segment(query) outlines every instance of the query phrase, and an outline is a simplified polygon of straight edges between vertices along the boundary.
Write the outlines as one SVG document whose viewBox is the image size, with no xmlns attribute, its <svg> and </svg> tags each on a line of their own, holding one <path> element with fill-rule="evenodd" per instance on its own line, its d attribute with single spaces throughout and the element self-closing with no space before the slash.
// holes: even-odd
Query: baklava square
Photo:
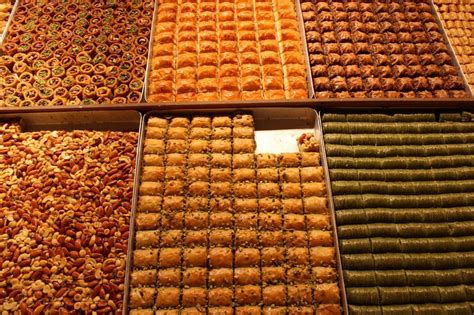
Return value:
<svg viewBox="0 0 474 315">
<path fill-rule="evenodd" d="M 168 126 L 168 120 L 164 118 L 156 117 L 150 117 L 148 120 L 147 125 L 148 127 L 152 127 L 165 128 Z"/>
<path fill-rule="evenodd" d="M 230 154 L 218 153 L 215 153 L 211 154 L 211 165 L 213 168 L 226 167 L 231 167 L 232 163 L 232 155 Z"/>
<path fill-rule="evenodd" d="M 287 214 L 289 213 L 300 214 L 304 214 L 303 203 L 301 199 L 294 198 L 290 198 L 292 199 L 283 199 L 282 201 L 282 205 L 283 213 Z"/>
<path fill-rule="evenodd" d="M 144 166 L 142 172 L 142 181 L 160 181 L 164 180 L 165 168 L 161 166 Z"/>
<path fill-rule="evenodd" d="M 191 128 L 189 137 L 191 138 L 189 139 L 198 139 L 207 140 L 209 139 L 211 134 L 211 130 L 210 128 L 206 128 L 194 127 L 195 128 Z"/>
<path fill-rule="evenodd" d="M 144 144 L 144 148 L 143 153 L 146 154 L 164 154 L 165 152 L 165 144 L 164 140 L 159 139 L 155 139 L 149 138 L 151 139 L 145 139 Z"/>
<path fill-rule="evenodd" d="M 165 268 L 163 269 L 159 269 L 158 272 L 158 278 L 157 285 L 160 286 L 173 286 L 178 287 L 181 283 L 181 269 L 179 268 Z"/>
<path fill-rule="evenodd" d="M 180 196 L 185 194 L 185 182 L 181 180 L 170 180 L 165 183 L 165 188 L 164 195 L 167 196 L 175 195 L 176 196 Z"/>
<path fill-rule="evenodd" d="M 207 234 L 207 230 L 189 230 L 191 231 L 186 231 L 184 238 L 184 245 L 188 247 L 201 246 L 207 246 L 207 238 L 208 238 Z"/>
<path fill-rule="evenodd" d="M 209 167 L 198 166 L 196 167 L 192 167 L 188 168 L 188 171 L 187 176 L 188 180 L 192 182 L 197 181 L 201 181 L 208 182 L 209 180 Z"/>
<path fill-rule="evenodd" d="M 261 246 L 266 247 L 268 247 L 277 246 L 281 244 L 285 241 L 283 236 L 283 232 L 279 230 L 275 230 L 277 231 L 260 231 L 260 242 Z"/>
<path fill-rule="evenodd" d="M 182 212 L 171 212 L 169 213 L 163 214 L 161 222 L 161 225 L 163 229 L 180 229 L 184 228 L 184 213 Z"/>
<path fill-rule="evenodd" d="M 207 128 L 211 128 L 211 119 L 210 117 L 200 116 L 196 116 L 192 118 L 191 123 L 191 128 L 196 127 Z"/>
<path fill-rule="evenodd" d="M 329 211 L 327 203 L 327 198 L 325 197 L 307 197 L 303 200 L 305 211 L 308 214 L 325 214 L 329 213 Z"/>
<path fill-rule="evenodd" d="M 317 285 L 315 290 L 314 291 L 314 299 L 317 303 L 326 304 L 339 304 L 340 302 L 340 298 L 339 289 L 337 283 L 323 283 Z"/>
<path fill-rule="evenodd" d="M 262 249 L 261 254 L 261 265 L 264 266 L 276 266 L 281 265 L 284 263 L 285 259 L 285 251 L 283 247 L 266 247 Z"/>
<path fill-rule="evenodd" d="M 165 168 L 165 177 L 167 181 L 172 180 L 184 180 L 186 176 L 185 175 L 185 167 L 183 166 L 169 166 Z"/>
<path fill-rule="evenodd" d="M 303 183 L 310 182 L 322 182 L 324 179 L 323 167 L 304 167 L 302 168 L 301 169 L 301 180 Z"/>
<path fill-rule="evenodd" d="M 251 305 L 259 303 L 261 299 L 261 291 L 260 286 L 254 285 L 246 285 L 244 286 L 237 286 L 235 289 L 235 302 L 239 305 Z M 249 313 L 248 310 L 240 314 L 260 314 L 260 308 L 257 308 L 256 310 Z"/>
<path fill-rule="evenodd" d="M 289 230 L 291 231 L 285 231 L 285 243 L 287 246 L 294 247 L 303 247 L 308 245 L 307 236 L 307 231 Z"/>
<path fill-rule="evenodd" d="M 286 297 L 286 293 L 285 286 L 283 285 L 271 285 L 263 288 L 263 301 L 264 305 L 274 305 L 278 306 L 285 305 Z"/>
<path fill-rule="evenodd" d="M 266 197 L 273 198 L 278 198 L 280 195 L 280 188 L 278 184 L 276 183 L 263 183 L 259 182 L 258 185 L 257 190 L 258 188 L 258 194 L 259 198 L 268 198 Z"/>
<path fill-rule="evenodd" d="M 303 194 L 305 197 L 322 197 L 326 195 L 326 188 L 324 182 L 312 182 L 308 183 L 302 183 Z"/>
<path fill-rule="evenodd" d="M 186 117 L 173 117 L 170 122 L 169 126 L 170 128 L 175 127 L 181 127 L 188 128 L 190 123 L 189 119 Z"/>
<path fill-rule="evenodd" d="M 168 139 L 183 140 L 187 140 L 188 130 L 187 128 L 177 127 L 170 127 L 167 131 L 167 137 Z"/>
<path fill-rule="evenodd" d="M 171 139 L 167 141 L 166 149 L 166 153 L 168 154 L 173 153 L 186 153 L 188 150 L 188 144 L 186 140 L 175 140 Z"/>
<path fill-rule="evenodd" d="M 232 138 L 232 128 L 228 127 L 216 127 L 212 129 L 212 132 L 211 139 L 228 139 Z"/>
<path fill-rule="evenodd" d="M 137 230 L 155 230 L 159 228 L 160 226 L 161 217 L 160 213 L 137 213 L 135 221 Z"/>
<path fill-rule="evenodd" d="M 262 281 L 265 283 L 270 284 L 274 284 L 284 282 L 286 278 L 285 272 L 285 268 L 281 267 L 275 267 L 271 266 L 273 267 L 262 267 Z"/>
<path fill-rule="evenodd" d="M 160 196 L 148 196 L 144 195 L 146 196 L 142 196 L 139 198 L 138 207 L 138 212 L 160 212 L 162 199 Z"/>
<path fill-rule="evenodd" d="M 210 246 L 217 246 L 232 247 L 233 239 L 233 230 L 229 229 L 214 229 L 209 232 L 209 242 Z"/>
<path fill-rule="evenodd" d="M 151 154 L 145 154 L 143 157 L 144 166 L 143 170 L 144 169 L 147 167 L 154 166 L 154 167 L 159 166 L 164 166 L 164 162 L 163 155 Z"/>
<path fill-rule="evenodd" d="M 167 155 L 166 167 L 167 166 L 185 166 L 186 164 L 186 154 L 176 153 L 171 153 Z"/>
<path fill-rule="evenodd" d="M 251 168 L 239 168 L 233 170 L 233 176 L 234 182 L 254 182 L 255 180 L 255 169 Z"/>
<path fill-rule="evenodd" d="M 177 248 L 161 248 L 159 252 L 159 258 L 158 262 L 160 267 L 163 268 L 175 268 L 180 266 L 181 262 L 181 249 Z"/>
<path fill-rule="evenodd" d="M 136 270 L 131 273 L 130 283 L 132 287 L 150 286 L 154 286 L 156 282 L 157 276 L 157 270 L 153 269 L 148 269 L 146 270 Z"/>
<path fill-rule="evenodd" d="M 301 155 L 297 153 L 284 153 L 280 155 L 279 156 L 279 163 L 280 167 L 299 167 L 301 162 Z"/>
<path fill-rule="evenodd" d="M 219 139 L 215 140 L 211 140 L 210 142 L 210 146 L 211 152 L 216 153 L 232 153 L 232 142 L 229 140 L 224 140 Z"/>
<path fill-rule="evenodd" d="M 312 291 L 310 285 L 298 284 L 296 285 L 287 286 L 288 294 L 288 302 L 292 304 L 300 305 L 303 304 L 307 304 L 305 305 L 312 303 Z"/>
<path fill-rule="evenodd" d="M 212 127 L 232 127 L 232 120 L 230 117 L 226 116 L 217 116 L 212 119 Z"/>
<path fill-rule="evenodd" d="M 209 207 L 211 211 L 212 212 L 227 211 L 231 211 L 233 203 L 232 199 L 224 198 L 216 197 L 218 198 L 211 198 L 209 203 Z"/>
<path fill-rule="evenodd" d="M 277 230 L 282 228 L 282 220 L 280 214 L 270 213 L 260 213 L 259 216 L 259 224 L 261 229 L 266 230 Z"/>
<path fill-rule="evenodd" d="M 182 246 L 183 234 L 182 230 L 165 230 L 161 232 L 160 245 L 160 246 L 165 247 L 177 247 Z"/>
<path fill-rule="evenodd" d="M 254 128 L 252 127 L 234 127 L 233 132 L 233 136 L 236 138 L 249 138 L 253 139 L 254 135 Z"/>
<path fill-rule="evenodd" d="M 156 299 L 156 303 L 155 303 L 158 308 L 164 308 L 177 307 L 179 304 L 180 293 L 180 289 L 176 287 L 162 287 L 157 289 Z"/>
<path fill-rule="evenodd" d="M 250 267 L 246 267 L 242 268 L 235 268 L 234 273 L 235 284 L 240 285 L 256 285 L 261 283 L 261 277 L 260 268 Z"/>
<path fill-rule="evenodd" d="M 185 248 L 183 254 L 183 265 L 187 267 L 206 267 L 207 263 L 207 257 L 208 253 L 206 247 L 196 247 L 192 248 Z"/>
<path fill-rule="evenodd" d="M 227 228 L 232 227 L 233 221 L 233 216 L 231 212 L 214 212 L 209 215 L 209 227 L 214 228 Z"/>
<path fill-rule="evenodd" d="M 234 138 L 233 141 L 233 152 L 237 154 L 242 153 L 252 153 L 255 151 L 256 147 L 255 141 L 252 137 L 252 139 Z"/>
<path fill-rule="evenodd" d="M 238 229 L 235 233 L 235 244 L 236 246 L 247 247 L 257 247 L 258 243 L 258 238 L 257 231 L 248 229 Z"/>
<path fill-rule="evenodd" d="M 158 260 L 158 249 L 136 249 L 133 253 L 133 264 L 135 267 L 142 268 L 157 266 Z"/>
<path fill-rule="evenodd" d="M 280 170 L 280 175 L 282 182 L 291 183 L 300 183 L 300 172 L 299 168 L 288 168 Z"/>
<path fill-rule="evenodd" d="M 277 155 L 271 154 L 257 154 L 256 156 L 256 160 L 257 168 L 273 168 L 278 166 L 278 162 Z"/>
<path fill-rule="evenodd" d="M 213 182 L 231 182 L 232 180 L 232 173 L 231 168 L 219 168 L 217 169 L 211 169 L 210 174 L 212 183 Z"/>
<path fill-rule="evenodd" d="M 235 212 L 242 213 L 248 212 L 255 213 L 258 211 L 258 203 L 257 199 L 246 198 L 242 199 L 237 197 L 234 201 L 234 208 Z"/>
<path fill-rule="evenodd" d="M 155 290 L 154 288 L 146 287 L 142 287 L 140 288 L 131 288 L 130 295 L 129 307 L 131 308 L 135 308 L 150 307 L 153 305 L 153 298 L 155 294 Z"/>
<path fill-rule="evenodd" d="M 296 230 L 305 230 L 305 217 L 304 215 L 296 214 L 285 214 L 284 217 L 284 227 L 289 230 L 293 229 Z"/>
<path fill-rule="evenodd" d="M 282 206 L 282 201 L 278 198 L 260 198 L 258 204 L 259 208 L 261 212 L 275 212 L 275 213 L 279 212 Z"/>
<path fill-rule="evenodd" d="M 164 186 L 162 182 L 149 182 L 143 181 L 140 186 L 139 192 L 141 196 L 158 196 L 162 194 L 164 189 Z"/>
<path fill-rule="evenodd" d="M 140 249 L 150 247 L 158 247 L 160 238 L 159 237 L 159 231 L 157 230 L 147 230 L 145 231 L 136 231 L 135 240 L 135 248 Z"/>
<path fill-rule="evenodd" d="M 235 315 L 259 315 L 261 314 L 261 310 L 260 306 L 240 306 L 235 308 Z M 249 296 L 248 297 L 243 294 L 252 294 L 252 292 L 248 292 L 244 291 L 246 292 L 241 292 L 242 297 L 239 297 L 239 301 L 240 300 L 244 303 L 251 300 L 252 301 L 257 300 L 257 297 Z M 260 300 L 260 296 L 258 296 L 258 300 Z M 253 304 L 258 303 L 256 302 L 252 302 Z"/>
<path fill-rule="evenodd" d="M 257 193 L 256 184 L 254 183 L 247 182 L 245 183 L 235 183 L 234 186 L 234 195 L 239 198 L 255 198 L 257 197 Z"/>
<path fill-rule="evenodd" d="M 209 148 L 210 141 L 208 140 L 198 139 L 194 139 L 190 141 L 189 146 L 189 152 L 192 153 L 204 153 L 208 152 Z"/>
<path fill-rule="evenodd" d="M 190 287 L 192 288 L 184 288 L 182 292 L 182 299 L 181 303 L 185 306 L 190 306 L 205 305 L 206 303 L 206 289 L 204 288 Z M 200 315 L 200 312 L 195 313 Z"/>
<path fill-rule="evenodd" d="M 281 189 L 282 197 L 285 198 L 301 198 L 301 188 L 300 183 L 285 183 L 281 184 Z"/>
<path fill-rule="evenodd" d="M 190 268 L 185 268 L 183 271 L 183 284 L 186 286 L 194 287 L 198 287 L 205 286 L 206 284 L 206 280 L 208 271 L 207 268 L 201 267 L 192 267 Z"/>
<path fill-rule="evenodd" d="M 287 248 L 287 263 L 291 266 L 304 266 L 308 265 L 309 261 L 309 252 L 307 247 L 295 247 L 291 248 Z"/>
<path fill-rule="evenodd" d="M 228 288 L 214 288 L 209 290 L 208 297 L 209 305 L 212 306 L 228 306 L 232 305 L 232 301 L 233 293 L 232 289 Z M 227 314 L 232 315 L 233 313 L 232 309 L 233 308 L 229 307 L 229 311 L 224 311 L 221 309 L 217 310 L 217 308 L 214 313 L 214 314 L 219 315 Z M 211 309 L 209 309 L 209 314 L 212 314 Z"/>
<path fill-rule="evenodd" d="M 211 196 L 216 197 L 230 197 L 232 193 L 232 184 L 229 182 L 212 182 L 210 186 L 210 188 Z"/>
<path fill-rule="evenodd" d="M 189 184 L 188 191 L 189 195 L 194 197 L 199 196 L 208 196 L 209 192 L 209 183 L 206 181 L 196 181 Z"/>
<path fill-rule="evenodd" d="M 324 246 L 333 246 L 333 242 L 332 233 L 329 231 L 313 230 L 309 230 L 308 233 L 308 238 L 309 244 L 311 247 Z"/>
<path fill-rule="evenodd" d="M 257 172 L 257 177 L 258 181 L 265 182 L 278 182 L 279 175 L 278 170 L 277 168 L 259 168 L 255 171 Z"/>
<path fill-rule="evenodd" d="M 234 169 L 245 168 L 253 168 L 254 166 L 254 154 L 233 154 L 233 167 Z"/>
<path fill-rule="evenodd" d="M 249 229 L 253 228 L 257 228 L 258 217 L 257 213 L 241 213 L 235 217 L 235 226 L 239 228 L 245 228 Z"/>
<path fill-rule="evenodd" d="M 309 229 L 326 230 L 330 230 L 330 220 L 329 215 L 323 214 L 307 214 L 306 217 L 306 224 L 308 231 Z"/>
<path fill-rule="evenodd" d="M 238 267 L 258 267 L 260 262 L 260 253 L 258 249 L 256 248 L 238 248 L 235 252 L 235 266 Z"/>
<path fill-rule="evenodd" d="M 207 154 L 197 153 L 193 153 L 195 154 L 189 154 L 188 157 L 188 167 L 199 166 L 209 165 L 210 162 L 209 157 Z"/>
<path fill-rule="evenodd" d="M 233 269 L 231 268 L 213 268 L 209 270 L 209 277 L 208 282 L 211 287 L 222 287 L 224 286 L 231 287 L 233 282 Z"/>
<path fill-rule="evenodd" d="M 190 212 L 186 213 L 185 220 L 185 226 L 187 229 L 194 230 L 206 229 L 208 225 L 208 219 L 209 215 L 207 212 L 201 211 L 196 211 L 194 212 Z"/>
<path fill-rule="evenodd" d="M 232 268 L 233 266 L 233 256 L 232 249 L 229 247 L 215 247 L 209 249 L 209 266 L 213 268 Z"/>
<path fill-rule="evenodd" d="M 179 211 L 185 210 L 185 206 L 184 197 L 180 196 L 165 196 L 164 198 L 163 196 L 162 208 L 164 213 L 174 212 Z"/>
<path fill-rule="evenodd" d="M 311 266 L 315 267 L 320 266 L 335 266 L 335 251 L 334 247 L 311 247 L 310 250 L 310 258 Z"/>
</svg>

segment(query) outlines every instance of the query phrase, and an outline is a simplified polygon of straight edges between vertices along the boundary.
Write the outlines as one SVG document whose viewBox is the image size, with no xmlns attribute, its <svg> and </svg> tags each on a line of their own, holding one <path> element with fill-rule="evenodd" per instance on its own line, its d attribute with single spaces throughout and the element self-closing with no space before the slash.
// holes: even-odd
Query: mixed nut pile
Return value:
<svg viewBox="0 0 474 315">
<path fill-rule="evenodd" d="M 82 313 L 86 310 L 104 314 L 119 313 L 122 307 L 133 183 L 137 136 L 135 132 L 59 131 L 19 132 L 18 125 L 0 124 L 0 311 L 28 313 L 70 314 Z"/>
</svg>

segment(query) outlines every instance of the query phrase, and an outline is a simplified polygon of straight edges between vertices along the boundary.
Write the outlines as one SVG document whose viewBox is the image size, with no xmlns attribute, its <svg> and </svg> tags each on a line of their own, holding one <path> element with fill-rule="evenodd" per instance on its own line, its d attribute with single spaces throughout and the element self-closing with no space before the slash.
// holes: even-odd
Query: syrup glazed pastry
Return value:
<svg viewBox="0 0 474 315">
<path fill-rule="evenodd" d="M 251 115 L 209 117 L 201 116 L 164 118 L 152 117 L 148 119 L 144 149 L 142 177 L 136 220 L 129 306 L 130 314 L 284 314 L 341 314 L 341 308 L 335 259 L 336 255 L 327 200 L 323 169 L 320 165 L 319 145 L 311 135 L 305 134 L 302 153 L 266 154 L 255 154 L 254 121 Z"/>
<path fill-rule="evenodd" d="M 4 31 L 12 10 L 14 2 L 10 0 L 0 0 L 0 39 Z"/>
<path fill-rule="evenodd" d="M 471 2 L 455 0 L 451 1 L 441 0 L 435 0 L 434 2 L 441 18 L 442 23 L 449 37 L 459 61 L 462 69 L 466 76 L 471 89 L 474 88 L 474 15 L 474 8 Z"/>
<path fill-rule="evenodd" d="M 2 48 L 3 54 L 0 58 L 0 74 L 4 96 L 0 100 L 0 107 L 54 106 L 88 104 L 137 103 L 141 102 L 148 52 L 148 48 L 154 4 L 152 0 L 128 1 L 54 1 L 20 1 Z"/>
<path fill-rule="evenodd" d="M 463 80 L 458 76 L 457 69 L 453 66 L 448 49 L 444 41 L 428 0 L 417 1 L 409 0 L 383 1 L 320 1 L 300 0 L 305 27 L 315 94 L 319 98 L 417 98 L 450 97 L 458 98 L 467 97 Z"/>
<path fill-rule="evenodd" d="M 277 99 L 299 99 L 307 97 L 306 70 L 294 4 L 291 0 L 269 0 L 256 2 L 245 0 L 232 1 L 228 0 L 221 1 L 209 0 L 199 2 L 160 0 L 156 18 L 153 53 L 148 91 L 148 102 L 172 102 Z"/>
</svg>

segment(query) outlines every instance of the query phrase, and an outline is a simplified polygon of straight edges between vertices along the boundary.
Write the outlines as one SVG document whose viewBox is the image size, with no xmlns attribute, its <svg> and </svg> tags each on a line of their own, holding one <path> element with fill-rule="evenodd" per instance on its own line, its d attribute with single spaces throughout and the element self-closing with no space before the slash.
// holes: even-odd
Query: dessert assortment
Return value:
<svg viewBox="0 0 474 315">
<path fill-rule="evenodd" d="M 2 35 L 5 30 L 11 12 L 13 8 L 14 2 L 13 4 L 11 0 L 0 0 L 0 44 L 2 39 L 3 35 Z"/>
<path fill-rule="evenodd" d="M 462 69 L 466 76 L 471 89 L 474 88 L 474 42 L 473 38 L 474 34 L 474 8 L 471 2 L 467 1 L 459 1 L 435 0 L 434 2 L 441 18 L 441 21 L 446 32 L 455 51 Z"/>
<path fill-rule="evenodd" d="M 0 311 L 4 314 L 81 314 L 93 312 L 100 314 L 118 314 L 122 312 L 127 249 L 128 243 L 137 138 L 137 132 L 97 131 L 22 131 L 20 123 L 2 123 L 0 130 L 0 260 Z"/>
<path fill-rule="evenodd" d="M 153 42 L 153 55 L 150 61 L 150 73 L 147 100 L 151 102 L 180 102 L 203 101 L 276 99 L 300 99 L 308 97 L 305 60 L 293 0 L 269 0 L 265 1 L 229 0 L 223 1 L 209 0 L 198 2 L 179 1 L 175 2 L 160 0 L 157 9 Z"/>
<path fill-rule="evenodd" d="M 442 113 L 437 116 L 433 114 L 324 114 L 323 119 L 324 137 L 338 227 L 338 235 L 350 314 L 450 313 L 455 314 L 472 314 L 474 294 L 474 239 L 472 235 L 474 224 L 474 121 L 471 114 Z"/>
<path fill-rule="evenodd" d="M 316 98 L 445 98 L 449 97 L 458 98 L 468 97 L 464 82 L 458 74 L 458 69 L 453 65 L 449 50 L 444 40 L 429 1 L 413 1 L 409 0 L 385 1 L 317 1 L 301 0 L 301 7 L 310 57 L 311 70 Z"/>
<path fill-rule="evenodd" d="M 144 82 L 154 5 L 154 0 L 124 1 L 107 1 L 75 1 L 64 3 L 60 1 L 20 1 L 4 42 L 1 48 L 0 65 L 0 74 L 3 92 L 0 101 L 0 107 L 19 107 L 102 104 L 137 103 L 141 101 Z"/>
<path fill-rule="evenodd" d="M 255 154 L 254 123 L 251 114 L 216 116 L 150 116 L 146 123 L 140 188 L 135 224 L 134 247 L 131 261 L 129 306 L 131 314 L 284 314 L 341 314 L 340 293 L 336 268 L 336 255 L 325 186 L 323 169 L 320 165 L 319 144 L 313 135 L 304 135 L 301 148 L 312 152 L 274 154 Z"/>
</svg>

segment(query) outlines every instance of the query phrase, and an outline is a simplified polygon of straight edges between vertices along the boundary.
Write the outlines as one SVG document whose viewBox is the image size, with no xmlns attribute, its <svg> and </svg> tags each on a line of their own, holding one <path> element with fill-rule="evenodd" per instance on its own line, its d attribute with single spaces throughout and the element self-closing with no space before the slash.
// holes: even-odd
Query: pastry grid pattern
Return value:
<svg viewBox="0 0 474 315">
<path fill-rule="evenodd" d="M 452 62 L 450 55 L 428 1 L 411 1 L 407 0 L 387 1 L 313 1 L 301 0 L 301 6 L 305 27 L 316 98 L 412 98 L 452 97 L 457 98 L 467 97 L 464 84 Z"/>
<path fill-rule="evenodd" d="M 452 1 L 442 0 L 435 0 L 434 2 L 436 5 L 446 32 L 449 37 L 462 68 L 466 76 L 472 90 L 474 87 L 474 7 L 471 1 L 462 1 L 456 0 Z"/>
<path fill-rule="evenodd" d="M 148 95 L 149 102 L 167 102 L 279 99 L 300 99 L 308 97 L 306 74 L 306 68 L 294 3 L 290 0 L 234 0 L 218 1 L 201 0 L 190 2 L 181 1 L 175 2 L 162 1 L 158 5 L 155 26 L 153 56 L 152 55 Z"/>
<path fill-rule="evenodd" d="M 131 276 L 131 289 L 129 305 L 131 314 L 172 314 L 180 312 L 186 314 L 283 314 L 294 312 L 326 314 L 340 314 L 340 301 L 332 234 L 323 173 L 318 153 L 282 154 L 255 154 L 254 124 L 252 115 L 234 115 L 236 116 L 149 118 L 144 145 L 143 168 L 136 222 L 135 246 Z"/>
</svg>

